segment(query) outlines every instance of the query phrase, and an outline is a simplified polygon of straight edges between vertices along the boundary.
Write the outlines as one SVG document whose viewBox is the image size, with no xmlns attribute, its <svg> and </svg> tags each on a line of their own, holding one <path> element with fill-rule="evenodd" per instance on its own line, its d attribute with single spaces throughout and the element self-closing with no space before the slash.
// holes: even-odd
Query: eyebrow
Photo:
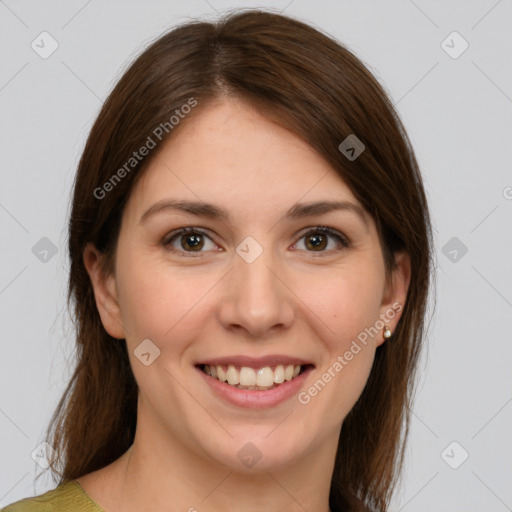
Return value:
<svg viewBox="0 0 512 512">
<path fill-rule="evenodd" d="M 207 202 L 184 200 L 164 199 L 151 206 L 140 218 L 139 224 L 145 222 L 148 218 L 160 213 L 176 211 L 190 214 L 215 220 L 229 221 L 230 217 L 229 213 L 222 207 Z M 316 201 L 318 202 L 299 203 L 292 206 L 285 214 L 282 218 L 293 219 L 300 219 L 328 213 L 334 211 L 348 211 L 357 215 L 367 227 L 367 217 L 363 208 L 357 204 L 347 201 Z"/>
</svg>

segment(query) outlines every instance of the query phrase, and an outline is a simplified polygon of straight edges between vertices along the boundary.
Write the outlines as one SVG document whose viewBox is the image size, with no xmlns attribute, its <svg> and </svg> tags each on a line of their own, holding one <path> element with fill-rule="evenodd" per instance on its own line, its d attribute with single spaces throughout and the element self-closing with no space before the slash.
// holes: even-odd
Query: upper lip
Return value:
<svg viewBox="0 0 512 512">
<path fill-rule="evenodd" d="M 235 366 L 241 367 L 262 368 L 267 366 L 271 367 L 279 365 L 312 365 L 312 363 L 303 359 L 291 356 L 283 355 L 269 355 L 257 358 L 241 355 L 236 355 L 234 356 L 230 356 L 207 359 L 197 363 L 197 365 L 223 366 L 231 364 Z"/>
</svg>

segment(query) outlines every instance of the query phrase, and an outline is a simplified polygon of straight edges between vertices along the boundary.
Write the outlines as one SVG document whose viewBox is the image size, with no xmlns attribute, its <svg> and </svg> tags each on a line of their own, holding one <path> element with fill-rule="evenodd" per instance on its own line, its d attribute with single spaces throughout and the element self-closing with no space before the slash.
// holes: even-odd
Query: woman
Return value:
<svg viewBox="0 0 512 512">
<path fill-rule="evenodd" d="M 58 488 L 6 507 L 4 512 L 47 510 L 126 511 L 306 510 L 310 511 L 387 510 L 403 461 L 415 375 L 424 332 L 424 320 L 431 266 L 431 234 L 427 203 L 416 159 L 403 127 L 382 87 L 350 51 L 310 26 L 284 16 L 262 11 L 247 11 L 229 15 L 215 24 L 200 22 L 185 24 L 162 36 L 137 58 L 108 97 L 91 131 L 77 171 L 69 230 L 70 271 L 69 294 L 76 316 L 78 365 L 50 425 L 48 439 L 58 457 L 50 460 Z"/>
</svg>

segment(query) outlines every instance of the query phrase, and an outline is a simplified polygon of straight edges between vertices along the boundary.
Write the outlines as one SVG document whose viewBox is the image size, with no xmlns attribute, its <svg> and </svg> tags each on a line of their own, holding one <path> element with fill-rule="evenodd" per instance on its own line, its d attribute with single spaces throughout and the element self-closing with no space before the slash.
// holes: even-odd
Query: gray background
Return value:
<svg viewBox="0 0 512 512">
<path fill-rule="evenodd" d="M 138 1 L 0 1 L 0 173 L 0 312 L 1 316 L 0 401 L 0 506 L 55 487 L 48 477 L 33 481 L 39 467 L 30 455 L 43 442 L 46 425 L 70 375 L 73 357 L 73 338 L 65 303 L 67 270 L 65 230 L 72 179 L 89 130 L 103 100 L 133 57 L 165 30 L 192 17 L 211 18 L 231 7 L 269 6 L 305 20 L 330 33 L 354 51 L 385 86 L 405 123 L 423 172 L 433 214 L 437 263 L 437 306 L 430 322 L 428 351 L 424 353 L 403 480 L 393 504 L 392 511 L 512 511 L 512 406 L 510 321 L 512 317 L 512 178 L 510 155 L 512 137 L 511 0 L 429 2 L 425 0 L 367 1 L 323 1 L 287 0 L 263 3 L 195 0 L 190 2 Z M 45 30 L 58 42 L 58 49 L 45 60 L 30 45 Z M 441 43 L 455 30 L 469 43 L 469 48 L 457 58 L 464 42 L 456 36 Z"/>
</svg>

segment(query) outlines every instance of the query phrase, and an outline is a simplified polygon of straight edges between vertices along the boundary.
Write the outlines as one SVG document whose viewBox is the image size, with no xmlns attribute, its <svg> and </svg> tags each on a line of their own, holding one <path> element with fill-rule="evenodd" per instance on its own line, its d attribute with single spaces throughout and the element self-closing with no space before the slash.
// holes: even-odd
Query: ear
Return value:
<svg viewBox="0 0 512 512">
<path fill-rule="evenodd" d="M 118 303 L 115 276 L 111 275 L 105 275 L 102 270 L 102 266 L 104 259 L 104 254 L 99 251 L 92 243 L 88 243 L 85 248 L 83 254 L 83 262 L 92 282 L 97 308 L 103 325 L 105 329 L 113 338 L 124 339 L 125 335 L 122 323 L 121 311 Z"/>
<path fill-rule="evenodd" d="M 386 284 L 381 305 L 380 317 L 384 323 L 393 333 L 395 330 L 404 308 L 410 281 L 411 273 L 411 269 L 410 258 L 407 252 L 401 251 L 394 254 L 396 266 L 392 271 L 390 279 Z M 383 337 L 377 340 L 377 346 L 385 342 Z"/>
</svg>

